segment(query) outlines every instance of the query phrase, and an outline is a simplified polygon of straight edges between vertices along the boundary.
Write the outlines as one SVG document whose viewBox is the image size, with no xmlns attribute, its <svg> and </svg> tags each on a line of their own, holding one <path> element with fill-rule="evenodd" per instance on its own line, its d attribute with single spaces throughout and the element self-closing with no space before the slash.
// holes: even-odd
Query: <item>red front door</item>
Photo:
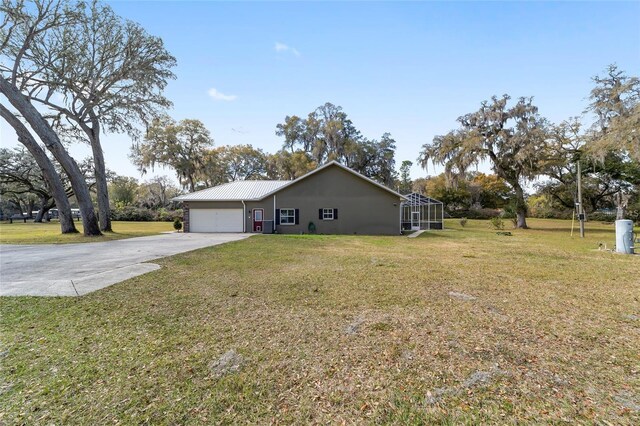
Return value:
<svg viewBox="0 0 640 426">
<path fill-rule="evenodd" d="M 253 232 L 262 232 L 263 228 L 263 209 L 254 209 L 253 212 Z"/>
</svg>

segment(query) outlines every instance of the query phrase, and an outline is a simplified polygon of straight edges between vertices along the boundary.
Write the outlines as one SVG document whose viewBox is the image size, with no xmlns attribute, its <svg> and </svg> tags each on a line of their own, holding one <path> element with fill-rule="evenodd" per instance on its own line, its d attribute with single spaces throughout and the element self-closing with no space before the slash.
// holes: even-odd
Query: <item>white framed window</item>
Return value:
<svg viewBox="0 0 640 426">
<path fill-rule="evenodd" d="M 322 211 L 322 219 L 325 220 L 334 220 L 334 209 L 332 208 L 323 208 Z"/>
<path fill-rule="evenodd" d="M 294 225 L 295 223 L 295 209 L 291 208 L 283 208 L 285 209 L 280 209 L 280 225 Z"/>
</svg>

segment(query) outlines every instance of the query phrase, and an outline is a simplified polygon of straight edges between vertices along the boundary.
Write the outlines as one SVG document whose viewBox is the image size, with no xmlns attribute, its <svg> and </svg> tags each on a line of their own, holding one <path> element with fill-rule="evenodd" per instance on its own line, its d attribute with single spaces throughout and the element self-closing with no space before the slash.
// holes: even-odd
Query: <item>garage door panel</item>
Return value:
<svg viewBox="0 0 640 426">
<path fill-rule="evenodd" d="M 243 209 L 190 209 L 189 214 L 189 224 L 190 232 L 243 232 Z"/>
</svg>

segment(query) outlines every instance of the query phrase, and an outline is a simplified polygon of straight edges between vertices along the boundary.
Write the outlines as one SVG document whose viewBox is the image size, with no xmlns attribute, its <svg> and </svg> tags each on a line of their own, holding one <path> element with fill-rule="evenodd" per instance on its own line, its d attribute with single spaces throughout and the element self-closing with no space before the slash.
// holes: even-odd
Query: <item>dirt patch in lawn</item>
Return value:
<svg viewBox="0 0 640 426">
<path fill-rule="evenodd" d="M 215 377 L 219 378 L 227 375 L 228 374 L 234 373 L 239 371 L 245 362 L 244 358 L 234 350 L 229 350 L 223 354 L 220 358 L 215 361 L 210 365 L 210 369 Z"/>
<path fill-rule="evenodd" d="M 458 292 L 454 292 L 452 291 L 447 294 L 452 298 L 464 301 L 473 301 L 477 299 L 477 297 L 470 295 Z"/>
<path fill-rule="evenodd" d="M 438 388 L 432 391 L 428 391 L 425 401 L 427 405 L 432 405 L 440 402 L 448 396 L 453 396 L 458 395 L 464 392 L 477 387 L 487 386 L 499 377 L 508 374 L 496 365 L 487 371 L 477 371 L 472 374 L 461 383 L 456 386 L 442 388 Z"/>
</svg>

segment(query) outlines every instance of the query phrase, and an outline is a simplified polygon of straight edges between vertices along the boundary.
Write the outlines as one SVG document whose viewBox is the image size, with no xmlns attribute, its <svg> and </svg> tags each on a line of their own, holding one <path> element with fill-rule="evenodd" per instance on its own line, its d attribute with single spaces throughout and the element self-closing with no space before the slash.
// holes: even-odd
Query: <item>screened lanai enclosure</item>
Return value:
<svg viewBox="0 0 640 426">
<path fill-rule="evenodd" d="M 401 203 L 401 230 L 421 230 L 444 229 L 444 206 L 442 202 L 415 192 L 404 196 L 408 199 Z"/>
</svg>

